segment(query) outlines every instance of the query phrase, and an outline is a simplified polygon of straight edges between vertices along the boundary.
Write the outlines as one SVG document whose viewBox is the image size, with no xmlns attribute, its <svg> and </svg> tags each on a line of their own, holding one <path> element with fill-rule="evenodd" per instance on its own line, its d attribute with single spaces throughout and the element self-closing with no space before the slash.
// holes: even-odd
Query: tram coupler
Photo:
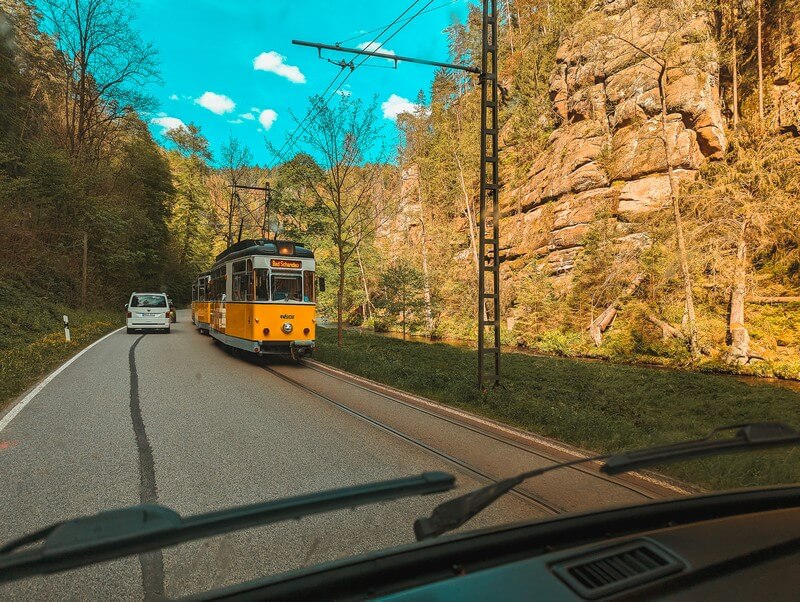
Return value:
<svg viewBox="0 0 800 602">
<path fill-rule="evenodd" d="M 289 346 L 291 356 L 293 360 L 297 361 L 311 354 L 314 348 L 314 341 L 292 341 Z"/>
</svg>

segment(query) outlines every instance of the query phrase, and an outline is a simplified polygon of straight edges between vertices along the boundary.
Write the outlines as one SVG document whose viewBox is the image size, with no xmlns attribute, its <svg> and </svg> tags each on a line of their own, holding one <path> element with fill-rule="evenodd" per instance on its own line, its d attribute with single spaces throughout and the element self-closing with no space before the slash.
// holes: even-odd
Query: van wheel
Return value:
<svg viewBox="0 0 800 602">
<path fill-rule="evenodd" d="M 134 334 L 134 330 L 128 327 L 126 330 L 127 334 Z"/>
</svg>

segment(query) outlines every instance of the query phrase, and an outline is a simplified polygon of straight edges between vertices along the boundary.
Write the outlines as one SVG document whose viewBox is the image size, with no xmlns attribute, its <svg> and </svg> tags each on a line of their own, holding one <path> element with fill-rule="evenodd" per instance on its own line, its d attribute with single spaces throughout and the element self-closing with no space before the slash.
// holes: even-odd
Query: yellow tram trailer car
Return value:
<svg viewBox="0 0 800 602">
<path fill-rule="evenodd" d="M 192 300 L 191 309 L 192 323 L 195 324 L 201 333 L 208 333 L 210 328 L 211 305 L 212 305 L 209 288 L 210 272 L 205 272 L 200 275 L 192 286 Z"/>
<path fill-rule="evenodd" d="M 211 300 L 209 335 L 227 345 L 260 355 L 277 354 L 298 358 L 311 355 L 315 346 L 316 291 L 314 253 L 300 243 L 262 239 L 240 241 L 219 255 L 210 272 L 207 297 Z M 324 280 L 320 279 L 320 290 L 324 290 Z"/>
</svg>

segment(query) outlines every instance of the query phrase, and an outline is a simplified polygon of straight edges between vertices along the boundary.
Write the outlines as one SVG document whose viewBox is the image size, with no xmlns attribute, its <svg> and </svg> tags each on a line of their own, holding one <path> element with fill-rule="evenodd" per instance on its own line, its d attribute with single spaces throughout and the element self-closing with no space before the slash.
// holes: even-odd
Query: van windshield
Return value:
<svg viewBox="0 0 800 602">
<path fill-rule="evenodd" d="M 166 307 L 167 304 L 166 299 L 163 295 L 134 295 L 130 304 L 131 307 Z"/>
</svg>

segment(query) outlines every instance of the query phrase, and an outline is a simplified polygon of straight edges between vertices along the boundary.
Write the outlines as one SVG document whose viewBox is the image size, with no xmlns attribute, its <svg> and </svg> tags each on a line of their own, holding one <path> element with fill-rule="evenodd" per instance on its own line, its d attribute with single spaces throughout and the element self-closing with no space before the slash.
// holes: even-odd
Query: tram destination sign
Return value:
<svg viewBox="0 0 800 602">
<path fill-rule="evenodd" d="M 271 259 L 270 263 L 271 267 L 276 268 L 283 268 L 300 269 L 302 266 L 302 262 L 297 260 L 277 259 Z"/>
</svg>

